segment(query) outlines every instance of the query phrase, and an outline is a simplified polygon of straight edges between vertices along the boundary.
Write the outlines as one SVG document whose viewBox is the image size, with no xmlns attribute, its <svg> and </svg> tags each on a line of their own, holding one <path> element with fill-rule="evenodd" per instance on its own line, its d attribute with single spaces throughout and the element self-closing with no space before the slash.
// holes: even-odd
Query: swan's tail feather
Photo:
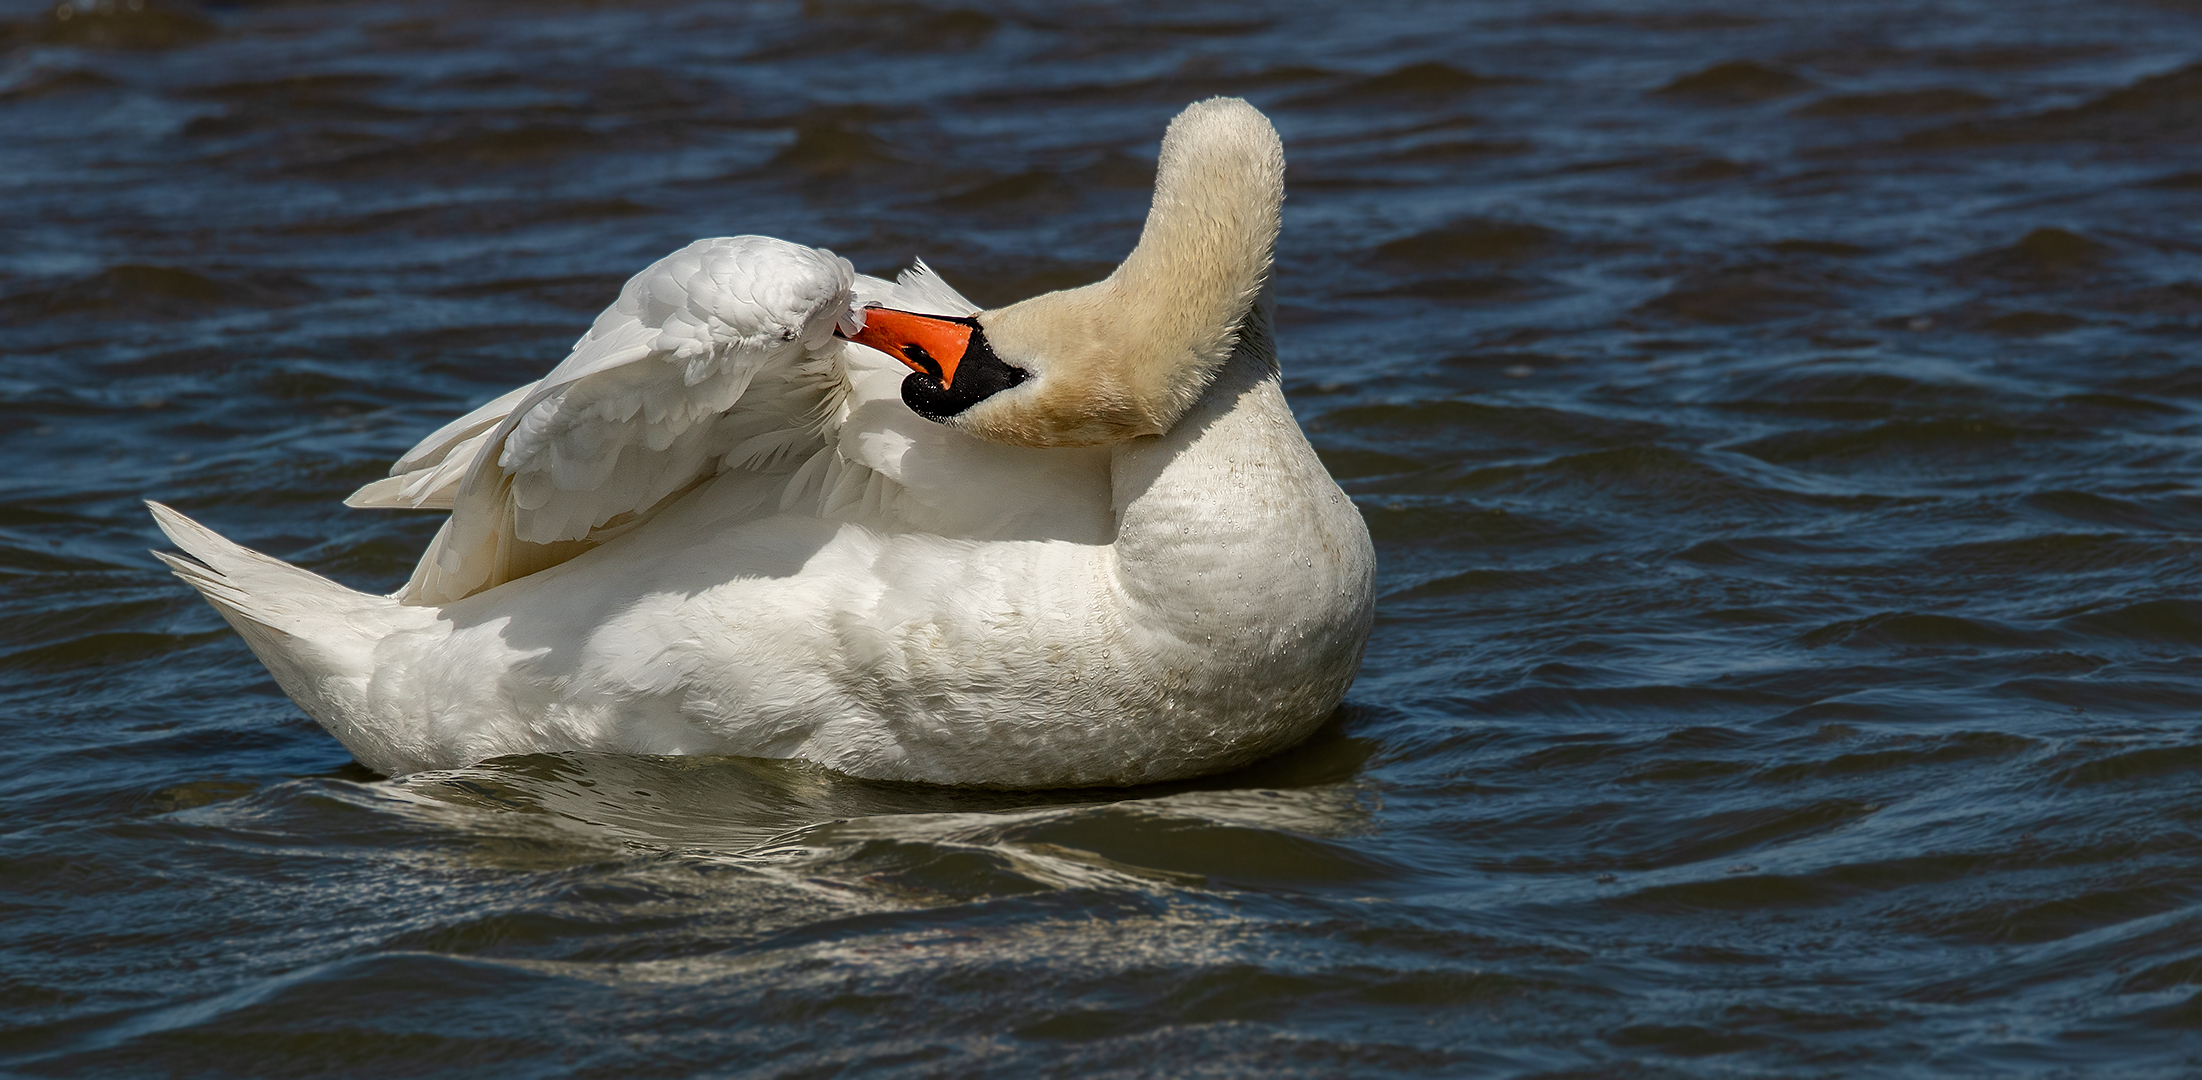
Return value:
<svg viewBox="0 0 2202 1080">
<path fill-rule="evenodd" d="M 152 552 L 180 578 L 189 583 L 224 615 L 246 619 L 266 629 L 293 634 L 303 629 L 301 622 L 375 600 L 319 575 L 236 544 L 186 516 L 158 502 L 146 502 L 158 526 L 189 558 L 158 551 Z"/>
<path fill-rule="evenodd" d="M 238 545 L 163 504 L 147 502 L 156 523 L 185 556 L 155 551 L 154 555 L 201 594 L 238 631 L 280 686 L 314 718 L 336 731 L 340 717 L 355 708 L 366 678 L 371 674 L 376 641 L 393 628 L 397 604 L 389 598 L 360 593 L 314 573 Z"/>
</svg>

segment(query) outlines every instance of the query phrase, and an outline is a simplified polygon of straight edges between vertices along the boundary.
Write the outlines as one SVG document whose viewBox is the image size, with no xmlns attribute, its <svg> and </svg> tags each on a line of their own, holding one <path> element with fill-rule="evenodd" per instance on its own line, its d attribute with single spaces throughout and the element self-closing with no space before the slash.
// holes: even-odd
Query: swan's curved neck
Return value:
<svg viewBox="0 0 2202 1080">
<path fill-rule="evenodd" d="M 1161 147 L 1153 200 L 1138 244 L 1105 283 L 1117 311 L 1141 313 L 1148 352 L 1188 366 L 1184 374 L 1194 385 L 1185 405 L 1232 354 L 1239 325 L 1267 278 L 1279 229 L 1283 187 L 1282 150 L 1273 129 L 1251 109 L 1190 109 L 1173 124 Z"/>
<path fill-rule="evenodd" d="M 958 425 L 981 438 L 1032 446 L 1088 445 L 1171 431 L 1234 354 L 1241 321 L 1266 282 L 1281 221 L 1283 162 L 1281 142 L 1270 123 L 1244 101 L 1218 99 L 1191 106 L 1173 122 L 1163 141 L 1152 204 L 1138 245 L 1108 278 L 1091 285 L 1038 296 L 978 317 L 987 335 L 1005 361 L 1030 361 L 1037 376 L 1024 393 L 1008 393 L 972 408 Z"/>
<path fill-rule="evenodd" d="M 1200 397 L 1203 389 L 1234 354 L 1241 324 L 1267 280 L 1282 219 L 1283 165 L 1281 145 L 1268 121 L 1242 102 L 1214 103 L 1192 107 L 1174 121 L 1162 144 L 1153 199 L 1139 243 L 1101 287 L 1110 293 L 1109 308 L 1134 315 L 1121 349 L 1126 357 L 1151 363 L 1156 370 L 1138 373 L 1156 386 L 1167 385 L 1165 399 L 1172 418 Z"/>
</svg>

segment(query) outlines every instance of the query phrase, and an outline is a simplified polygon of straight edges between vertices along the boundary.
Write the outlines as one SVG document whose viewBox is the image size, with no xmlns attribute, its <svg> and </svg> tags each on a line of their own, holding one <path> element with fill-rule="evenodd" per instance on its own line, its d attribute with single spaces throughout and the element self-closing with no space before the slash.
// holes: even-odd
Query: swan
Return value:
<svg viewBox="0 0 2202 1080">
<path fill-rule="evenodd" d="M 1275 357 L 1269 282 L 1283 194 L 1283 147 L 1268 119 L 1242 99 L 1216 98 L 1187 107 L 1164 134 L 1151 209 L 1133 252 L 1103 281 L 981 311 L 920 262 L 894 282 L 860 275 L 832 252 L 753 235 L 697 241 L 637 274 L 554 370 L 435 431 L 347 504 L 451 511 L 408 582 L 391 596 L 368 595 L 236 544 L 162 504 L 147 505 L 181 555 L 155 553 L 238 631 L 285 692 L 368 768 L 391 777 L 520 753 L 725 754 L 803 760 L 861 778 L 1014 788 L 1140 784 L 1226 770 L 1293 745 L 1325 721 L 1354 679 L 1373 620 L 1373 548 L 1362 517 L 1327 472 L 1286 406 Z"/>
</svg>

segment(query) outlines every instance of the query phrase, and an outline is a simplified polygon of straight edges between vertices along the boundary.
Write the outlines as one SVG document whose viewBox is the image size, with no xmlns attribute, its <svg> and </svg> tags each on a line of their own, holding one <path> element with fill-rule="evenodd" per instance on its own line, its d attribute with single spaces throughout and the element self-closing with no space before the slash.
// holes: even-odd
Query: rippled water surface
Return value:
<svg viewBox="0 0 2202 1080">
<path fill-rule="evenodd" d="M 2202 7 L 2176 2 L 1209 4 L 646 3 L 10 4 L 0 28 L 0 1069 L 26 1075 L 1509 1076 L 2195 1075 L 2202 1070 L 2202 503 L 2196 435 L 2202 399 Z M 337 501 L 442 421 L 547 369 L 629 273 L 697 236 L 759 232 L 832 248 L 878 274 L 922 255 L 985 304 L 1095 278 L 1137 236 L 1162 124 L 1191 99 L 1242 93 L 1276 119 L 1292 166 L 1277 289 L 1288 391 L 1312 439 L 1366 514 L 1381 557 L 1380 619 L 1359 684 L 1312 743 L 1250 770 L 1166 789 L 1014 794 L 879 785 L 760 760 L 529 757 L 392 782 L 369 775 L 287 701 L 219 618 L 143 553 L 159 539 L 136 500 L 168 500 L 234 537 L 362 588 L 394 588 L 436 525 L 434 516 L 345 511 Z"/>
</svg>

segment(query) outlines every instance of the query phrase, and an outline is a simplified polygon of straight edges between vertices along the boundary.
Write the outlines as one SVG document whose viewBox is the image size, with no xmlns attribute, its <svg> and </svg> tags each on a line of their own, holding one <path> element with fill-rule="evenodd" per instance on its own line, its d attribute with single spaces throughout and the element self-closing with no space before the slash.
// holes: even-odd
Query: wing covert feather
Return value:
<svg viewBox="0 0 2202 1080">
<path fill-rule="evenodd" d="M 825 440 L 817 393 L 790 392 L 838 378 L 836 327 L 852 332 L 862 324 L 854 302 L 859 283 L 850 263 L 828 252 L 755 235 L 697 241 L 635 275 L 562 361 L 543 379 L 472 412 L 430 436 L 399 462 L 398 475 L 365 487 L 348 503 L 380 506 L 451 506 L 453 513 L 400 597 L 410 603 L 448 602 L 569 558 L 737 461 L 779 461 Z"/>
</svg>

